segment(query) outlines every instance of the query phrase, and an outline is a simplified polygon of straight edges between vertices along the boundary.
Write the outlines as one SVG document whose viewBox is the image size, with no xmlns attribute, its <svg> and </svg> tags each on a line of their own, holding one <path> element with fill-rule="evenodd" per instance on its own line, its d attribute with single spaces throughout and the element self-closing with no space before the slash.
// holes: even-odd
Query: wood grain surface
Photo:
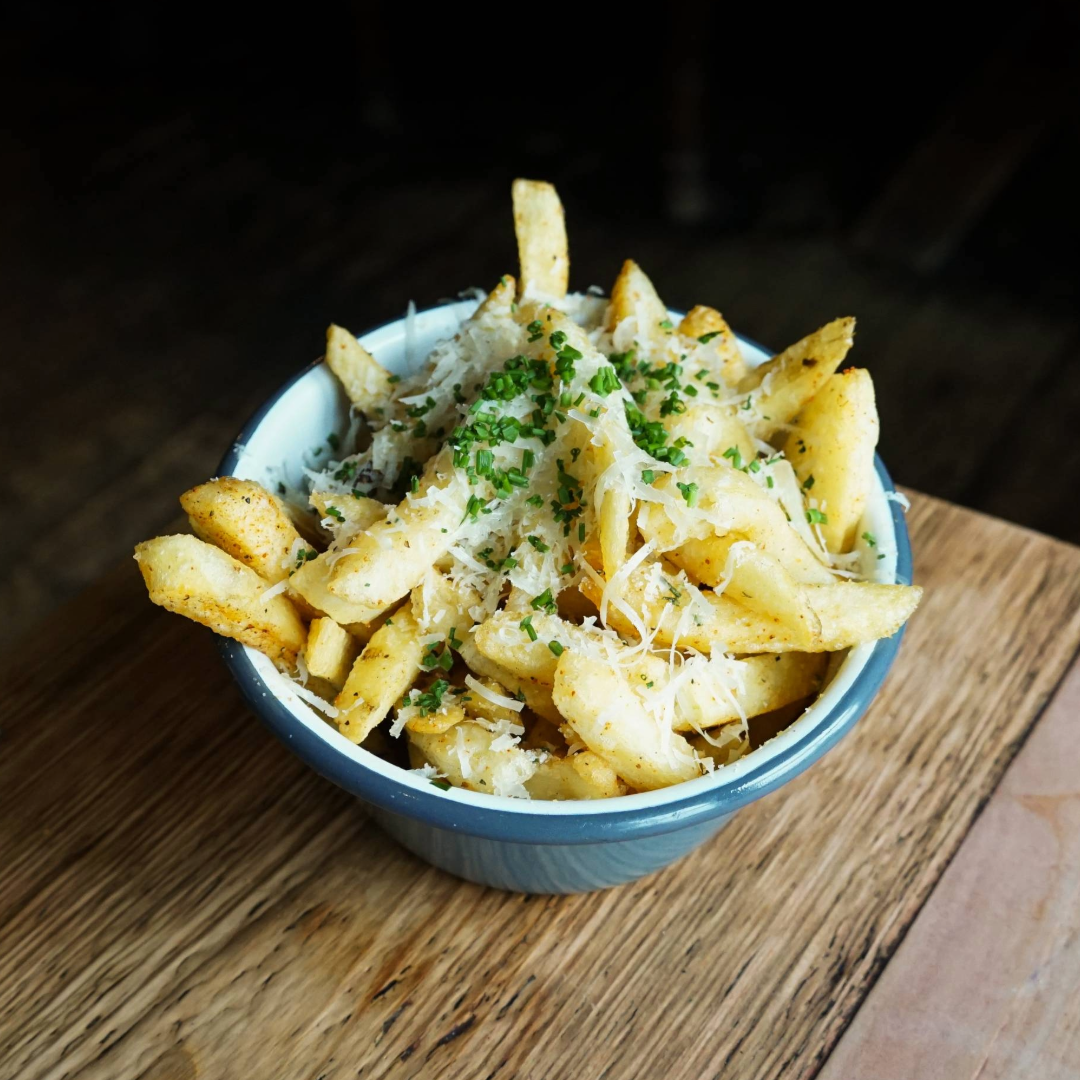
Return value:
<svg viewBox="0 0 1080 1080">
<path fill-rule="evenodd" d="M 1075 656 L 1080 637 L 1080 550 L 921 496 L 910 514 L 919 580 L 928 590 L 890 678 L 875 706 L 838 748 L 801 778 L 744 811 L 700 853 L 641 883 L 586 897 L 524 898 L 463 883 L 419 863 L 372 827 L 358 802 L 314 775 L 263 731 L 231 688 L 206 631 L 149 607 L 133 567 L 106 579 L 27 641 L 0 688 L 0 1075 L 21 1078 L 295 1078 L 390 1077 L 595 1078 L 808 1077 L 816 1074 L 881 973 Z"/>
<path fill-rule="evenodd" d="M 982 1080 L 1029 1077 L 1041 1080 L 1074 1080 L 1080 1076 L 1080 802 L 1080 668 L 1076 664 L 1010 768 L 893 959 L 827 1063 L 820 1080 L 909 1080 L 913 1077 L 976 1077 Z"/>
</svg>

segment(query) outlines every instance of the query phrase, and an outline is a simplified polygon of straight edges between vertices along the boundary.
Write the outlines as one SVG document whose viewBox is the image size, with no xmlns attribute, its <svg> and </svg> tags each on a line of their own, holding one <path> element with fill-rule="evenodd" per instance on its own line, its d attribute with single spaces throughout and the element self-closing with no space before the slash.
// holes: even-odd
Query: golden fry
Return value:
<svg viewBox="0 0 1080 1080">
<path fill-rule="evenodd" d="M 334 704 L 340 711 L 337 721 L 340 732 L 355 743 L 360 743 L 387 715 L 409 688 L 420 671 L 423 652 L 420 633 L 411 605 L 407 603 L 374 633 L 355 663 Z"/>
<path fill-rule="evenodd" d="M 326 363 L 341 382 L 349 399 L 364 415 L 372 415 L 385 406 L 390 396 L 390 375 L 349 331 L 332 323 L 326 333 Z"/>
<path fill-rule="evenodd" d="M 520 260 L 520 295 L 560 299 L 566 295 L 569 275 L 569 255 L 563 208 L 555 188 L 546 182 L 517 179 L 512 184 L 513 215 Z"/>
<path fill-rule="evenodd" d="M 829 551 L 848 552 L 853 548 L 874 478 L 874 454 L 878 439 L 879 425 L 872 379 L 868 371 L 852 368 L 831 376 L 803 409 L 784 445 L 784 453 L 794 467 L 800 483 L 821 509 L 826 520 L 819 525 Z"/>
<path fill-rule="evenodd" d="M 308 637 L 304 652 L 304 660 L 309 673 L 313 676 L 326 680 L 336 691 L 341 691 L 359 651 L 359 644 L 355 638 L 330 618 L 320 617 L 312 620 L 308 628 Z"/>
<path fill-rule="evenodd" d="M 796 343 L 749 373 L 740 385 L 740 392 L 747 394 L 748 410 L 748 425 L 759 438 L 769 439 L 791 421 L 840 366 L 853 344 L 855 325 L 855 318 L 841 318 L 830 323 Z"/>
<path fill-rule="evenodd" d="M 292 667 L 306 640 L 305 629 L 290 601 L 283 594 L 267 598 L 268 584 L 253 570 L 211 544 L 189 535 L 175 535 L 156 538 L 136 545 L 135 556 L 152 602 L 209 627 L 213 631 L 259 650 L 281 665 Z"/>
<path fill-rule="evenodd" d="M 695 357 L 698 362 L 706 362 L 714 373 L 718 373 L 725 384 L 735 386 L 745 377 L 747 370 L 738 340 L 719 311 L 707 306 L 699 305 L 691 309 L 679 324 L 678 331 L 681 336 L 691 340 L 686 343 L 692 349 L 696 344 Z"/>
<path fill-rule="evenodd" d="M 603 660 L 567 652 L 559 659 L 554 688 L 554 702 L 574 731 L 589 748 L 608 763 L 629 786 L 639 790 L 649 790 L 691 779 L 700 774 L 701 768 L 686 740 L 670 730 L 664 730 L 649 713 L 626 677 Z"/>
<path fill-rule="evenodd" d="M 266 581 L 275 583 L 285 578 L 291 569 L 290 554 L 300 537 L 280 501 L 257 483 L 232 477 L 222 477 L 197 486 L 181 495 L 180 502 L 197 536 L 215 545 L 256 572 Z"/>
</svg>

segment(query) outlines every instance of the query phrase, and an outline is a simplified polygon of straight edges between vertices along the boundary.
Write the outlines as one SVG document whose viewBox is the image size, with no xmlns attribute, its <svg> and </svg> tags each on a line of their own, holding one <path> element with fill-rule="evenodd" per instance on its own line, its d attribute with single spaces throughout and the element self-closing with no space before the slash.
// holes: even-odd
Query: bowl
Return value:
<svg viewBox="0 0 1080 1080">
<path fill-rule="evenodd" d="M 719 831 L 739 809 L 781 787 L 827 753 L 867 710 L 897 654 L 902 633 L 851 649 L 818 700 L 791 726 L 741 760 L 702 777 L 660 790 L 592 802 L 549 802 L 512 799 L 452 788 L 445 792 L 420 775 L 398 767 L 351 743 L 297 696 L 265 655 L 224 638 L 220 650 L 250 707 L 284 744 L 320 774 L 364 801 L 377 824 L 420 858 L 459 877 L 501 889 L 537 894 L 584 892 L 621 884 L 647 875 L 691 852 Z M 316 447 L 325 455 L 327 434 L 346 429 L 349 403 L 329 370 L 319 361 L 290 379 L 252 417 L 220 464 L 219 472 L 273 485 L 283 478 L 299 487 L 302 463 L 314 464 Z M 436 341 L 451 335 L 477 304 L 465 300 L 412 314 L 362 335 L 360 340 L 391 372 L 404 373 L 419 367 Z M 911 553 L 903 514 L 884 464 L 876 458 L 876 479 L 864 520 L 886 557 L 876 562 L 876 581 L 911 583 Z M 746 339 L 740 339 L 749 363 L 760 362 L 771 354 Z"/>
</svg>

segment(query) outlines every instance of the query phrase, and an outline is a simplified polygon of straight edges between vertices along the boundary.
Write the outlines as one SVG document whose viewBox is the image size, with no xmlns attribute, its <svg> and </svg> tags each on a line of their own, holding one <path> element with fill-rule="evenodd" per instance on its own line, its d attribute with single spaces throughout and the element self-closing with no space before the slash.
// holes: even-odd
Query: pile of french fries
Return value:
<svg viewBox="0 0 1080 1080">
<path fill-rule="evenodd" d="M 328 330 L 326 357 L 360 420 L 353 433 L 330 435 L 329 464 L 307 470 L 311 489 L 299 494 L 228 476 L 210 480 L 180 497 L 195 535 L 164 536 L 139 544 L 135 554 L 152 601 L 266 654 L 348 739 L 389 755 L 406 740 L 410 765 L 439 786 L 542 800 L 603 798 L 672 785 L 729 764 L 750 751 L 748 719 L 809 704 L 831 675 L 830 656 L 896 632 L 920 602 L 918 587 L 870 582 L 871 570 L 886 554 L 863 524 L 879 428 L 872 382 L 866 370 L 841 367 L 853 342 L 854 319 L 838 318 L 755 369 L 746 367 L 738 341 L 719 312 L 699 305 L 675 324 L 646 274 L 632 261 L 625 262 L 608 299 L 567 292 L 569 263 L 563 208 L 552 185 L 518 179 L 512 193 L 521 275 L 503 277 L 451 340 L 438 344 L 422 370 L 399 379 L 339 326 Z"/>
</svg>

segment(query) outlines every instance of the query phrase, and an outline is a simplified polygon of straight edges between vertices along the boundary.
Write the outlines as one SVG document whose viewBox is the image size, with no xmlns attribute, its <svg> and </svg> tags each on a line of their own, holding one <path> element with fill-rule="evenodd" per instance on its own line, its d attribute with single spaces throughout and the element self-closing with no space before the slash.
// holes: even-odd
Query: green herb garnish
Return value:
<svg viewBox="0 0 1080 1080">
<path fill-rule="evenodd" d="M 688 507 L 692 507 L 696 506 L 698 497 L 698 485 L 693 482 L 687 483 L 677 482 L 677 486 L 681 492 Z"/>
</svg>

